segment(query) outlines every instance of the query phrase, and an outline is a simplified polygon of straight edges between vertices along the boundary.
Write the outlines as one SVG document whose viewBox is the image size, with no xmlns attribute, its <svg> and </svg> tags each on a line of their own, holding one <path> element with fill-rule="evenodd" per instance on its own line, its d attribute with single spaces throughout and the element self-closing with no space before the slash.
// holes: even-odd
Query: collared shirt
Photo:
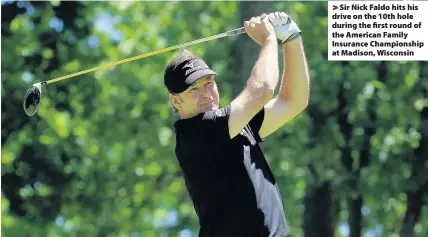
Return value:
<svg viewBox="0 0 428 237">
<path fill-rule="evenodd" d="M 190 198 L 193 202 L 196 213 L 199 219 L 200 226 L 199 237 L 285 237 L 289 234 L 280 193 L 274 177 L 259 145 L 263 141 L 258 134 L 264 118 L 264 113 L 263 109 L 246 125 L 238 135 L 231 139 L 229 133 L 228 121 L 230 114 L 230 105 L 223 108 L 206 112 L 191 118 L 179 120 L 174 124 L 176 135 L 176 154 Z"/>
</svg>

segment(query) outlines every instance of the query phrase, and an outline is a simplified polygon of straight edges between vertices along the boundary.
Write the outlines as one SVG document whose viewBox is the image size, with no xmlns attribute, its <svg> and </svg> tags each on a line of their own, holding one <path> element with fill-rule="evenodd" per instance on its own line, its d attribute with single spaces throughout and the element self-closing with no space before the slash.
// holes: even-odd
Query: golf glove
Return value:
<svg viewBox="0 0 428 237">
<path fill-rule="evenodd" d="M 279 40 L 284 44 L 292 41 L 298 37 L 301 33 L 301 31 L 295 22 L 291 18 L 289 15 L 283 12 L 274 12 L 276 13 L 271 13 L 268 15 L 269 19 L 275 30 L 276 35 L 278 39 Z"/>
</svg>

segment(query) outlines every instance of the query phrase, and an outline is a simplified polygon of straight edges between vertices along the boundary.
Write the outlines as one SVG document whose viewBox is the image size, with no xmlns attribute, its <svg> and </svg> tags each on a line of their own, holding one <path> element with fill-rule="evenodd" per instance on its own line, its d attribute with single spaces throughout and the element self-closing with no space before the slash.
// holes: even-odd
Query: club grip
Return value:
<svg viewBox="0 0 428 237">
<path fill-rule="evenodd" d="M 239 28 L 232 30 L 226 32 L 227 36 L 231 36 L 245 33 L 245 31 L 244 27 L 240 27 L 242 28 Z"/>
</svg>

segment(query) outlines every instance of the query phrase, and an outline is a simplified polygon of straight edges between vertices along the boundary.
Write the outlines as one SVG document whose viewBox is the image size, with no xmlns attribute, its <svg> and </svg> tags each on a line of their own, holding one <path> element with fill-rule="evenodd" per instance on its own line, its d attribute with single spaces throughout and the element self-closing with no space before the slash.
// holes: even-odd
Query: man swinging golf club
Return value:
<svg viewBox="0 0 428 237">
<path fill-rule="evenodd" d="M 268 136 L 305 109 L 308 103 L 309 87 L 309 75 L 301 37 L 301 31 L 296 24 L 286 13 L 275 12 L 270 14 L 254 17 L 244 23 L 245 30 L 249 37 L 261 46 L 259 56 L 254 65 L 251 74 L 242 92 L 229 104 L 224 107 L 219 108 L 219 94 L 214 77 L 217 73 L 210 69 L 204 60 L 186 50 L 169 63 L 165 72 L 164 81 L 169 93 L 169 99 L 180 115 L 180 119 L 174 124 L 176 135 L 176 155 L 183 174 L 187 189 L 192 200 L 200 223 L 199 237 L 285 237 L 289 234 L 280 193 L 274 177 L 258 144 Z M 279 78 L 278 49 L 277 39 L 281 41 L 284 54 L 284 69 L 279 95 L 273 96 Z"/>
</svg>

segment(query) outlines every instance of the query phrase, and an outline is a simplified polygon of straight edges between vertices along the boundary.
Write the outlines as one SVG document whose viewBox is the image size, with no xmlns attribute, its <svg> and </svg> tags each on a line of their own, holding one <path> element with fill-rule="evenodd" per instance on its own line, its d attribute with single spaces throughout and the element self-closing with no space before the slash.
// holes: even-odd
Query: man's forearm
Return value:
<svg viewBox="0 0 428 237">
<path fill-rule="evenodd" d="M 259 56 L 253 68 L 251 76 L 247 82 L 250 87 L 262 88 L 273 92 L 278 84 L 279 71 L 278 62 L 278 47 L 277 42 L 275 37 L 267 38 L 262 48 Z"/>
<path fill-rule="evenodd" d="M 310 82 L 308 68 L 302 40 L 300 36 L 299 38 L 293 41 L 283 45 L 284 59 L 284 71 L 280 90 L 279 97 L 297 104 L 307 105 L 308 103 Z"/>
</svg>

